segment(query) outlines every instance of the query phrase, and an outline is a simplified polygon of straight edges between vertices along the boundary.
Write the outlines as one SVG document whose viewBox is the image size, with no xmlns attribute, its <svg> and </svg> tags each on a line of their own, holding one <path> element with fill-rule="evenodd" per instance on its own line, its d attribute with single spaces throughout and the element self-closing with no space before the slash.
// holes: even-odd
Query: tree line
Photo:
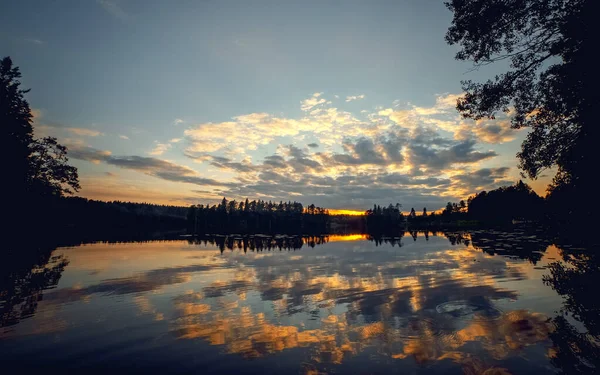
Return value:
<svg viewBox="0 0 600 375">
<path fill-rule="evenodd" d="M 235 200 L 228 200 L 224 197 L 219 204 L 207 205 L 200 204 L 191 206 L 188 210 L 187 217 L 187 227 L 189 232 L 194 234 L 215 233 L 295 233 L 299 234 L 318 233 L 327 233 L 329 229 L 329 214 L 328 210 L 313 204 L 305 207 L 299 202 L 275 202 L 259 200 L 250 201 L 247 199 L 239 202 Z"/>
<path fill-rule="evenodd" d="M 365 228 L 367 233 L 377 233 L 394 231 L 403 226 L 405 222 L 405 218 L 401 211 L 401 204 L 397 203 L 393 206 L 391 203 L 387 206 L 374 205 L 373 209 L 370 209 L 365 212 Z"/>
<path fill-rule="evenodd" d="M 522 181 L 518 181 L 515 185 L 501 187 L 488 191 L 482 191 L 458 202 L 448 202 L 441 212 L 429 212 L 424 207 L 419 215 L 413 207 L 407 215 L 402 213 L 400 204 L 384 206 L 375 205 L 372 209 L 366 210 L 364 220 L 367 233 L 388 233 L 406 228 L 442 228 L 453 227 L 502 226 L 512 224 L 534 223 L 554 228 L 559 227 L 565 227 L 565 220 L 570 220 L 571 215 L 561 216 L 565 209 L 562 205 L 565 201 L 556 197 L 552 191 L 544 198 L 540 197 L 531 187 Z M 557 200 L 561 206 L 557 207 Z"/>
<path fill-rule="evenodd" d="M 47 203 L 53 214 L 54 219 L 58 222 L 61 230 L 77 230 L 79 234 L 98 239 L 105 239 L 125 233 L 129 238 L 137 233 L 150 233 L 154 231 L 179 230 L 184 230 L 186 225 L 187 208 L 182 206 L 176 206 L 116 201 L 107 202 L 77 197 L 66 197 L 55 199 Z"/>
</svg>

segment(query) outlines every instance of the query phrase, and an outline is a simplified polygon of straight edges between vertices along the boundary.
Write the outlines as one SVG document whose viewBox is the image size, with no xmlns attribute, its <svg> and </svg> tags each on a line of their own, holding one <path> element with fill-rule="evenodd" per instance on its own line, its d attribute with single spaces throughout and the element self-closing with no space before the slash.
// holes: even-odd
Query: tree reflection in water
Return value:
<svg viewBox="0 0 600 375">
<path fill-rule="evenodd" d="M 12 253 L 6 254 L 0 262 L 0 327 L 5 327 L 15 325 L 25 318 L 33 316 L 38 306 L 38 302 L 42 300 L 44 290 L 56 287 L 68 262 L 63 256 L 51 256 L 54 246 L 37 248 L 33 251 L 16 254 Z"/>
<path fill-rule="evenodd" d="M 555 347 L 550 354 L 552 363 L 564 373 L 569 374 L 582 373 L 580 374 L 597 373 L 600 369 L 600 300 L 593 289 L 600 284 L 600 256 L 598 247 L 588 248 L 576 248 L 566 245 L 561 250 L 563 262 L 556 261 L 550 265 L 550 274 L 543 277 L 543 281 L 564 297 L 563 309 L 553 320 L 556 330 L 550 335 Z M 578 330 L 570 317 L 574 318 L 585 326 L 585 331 Z"/>
<path fill-rule="evenodd" d="M 213 283 L 198 293 L 182 295 L 173 300 L 176 314 L 171 322 L 174 336 L 188 339 L 199 338 L 247 358 L 255 358 L 293 348 L 310 347 L 315 363 L 341 364 L 347 356 L 354 356 L 372 347 L 393 359 L 412 358 L 421 365 L 437 361 L 450 360 L 461 365 L 463 372 L 469 374 L 491 373 L 506 374 L 507 370 L 489 364 L 516 355 L 527 347 L 551 340 L 552 344 L 547 353 L 551 363 L 563 373 L 593 373 L 600 365 L 600 302 L 589 289 L 600 283 L 600 255 L 592 249 L 578 249 L 559 243 L 562 259 L 551 264 L 542 281 L 564 297 L 563 310 L 549 320 L 545 315 L 525 310 L 494 311 L 493 299 L 518 298 L 508 290 L 489 291 L 485 277 L 523 278 L 519 268 L 500 265 L 503 259 L 523 259 L 534 265 L 539 262 L 552 242 L 535 233 L 490 231 L 448 232 L 407 232 L 408 242 L 429 241 L 430 236 L 445 236 L 454 249 L 431 253 L 432 259 L 422 259 L 417 268 L 411 263 L 386 263 L 385 255 L 376 251 L 348 258 L 349 264 L 333 262 L 337 275 L 332 275 L 320 264 L 314 267 L 315 275 L 306 267 L 295 268 L 277 264 L 282 269 L 297 274 L 295 279 L 285 274 L 251 275 L 259 269 L 247 267 L 237 271 L 232 282 Z M 51 255 L 52 246 L 26 255 L 0 261 L 0 327 L 13 326 L 34 315 L 45 290 L 56 287 L 69 261 L 62 255 Z M 377 246 L 388 245 L 402 247 L 406 236 L 401 233 L 393 236 L 244 236 L 237 235 L 190 237 L 188 243 L 215 247 L 222 251 L 293 251 L 343 240 L 368 240 Z M 108 280 L 79 289 L 59 290 L 47 296 L 48 302 L 73 301 L 95 293 L 106 293 L 118 289 L 119 293 L 142 293 L 189 280 L 180 275 L 214 269 L 205 265 L 188 265 L 149 271 L 135 277 Z M 310 329 L 270 321 L 263 311 L 254 311 L 237 300 L 231 300 L 236 293 L 241 296 L 253 291 L 259 293 L 261 300 L 271 302 L 278 317 L 305 314 L 321 321 L 320 325 Z M 472 257 L 477 251 L 484 253 L 488 263 L 473 262 Z M 469 352 L 473 343 L 479 344 L 486 358 Z M 436 314 L 436 306 L 442 306 L 447 301 L 455 303 L 451 306 Z M 463 326 L 455 326 L 464 313 L 470 317 Z M 337 305 L 349 306 L 344 313 L 333 312 Z M 318 310 L 329 309 L 329 316 L 319 316 Z M 448 275 L 441 267 L 455 267 Z M 317 367 L 307 364 L 307 371 L 317 371 Z M 217 301 L 217 308 L 210 305 L 207 299 Z M 355 274 L 354 268 L 361 266 L 362 273 Z M 391 285 L 386 281 L 398 279 L 399 283 Z M 464 245 L 470 254 L 462 254 Z M 457 307 L 460 299 L 466 307 Z M 578 328 L 578 320 L 586 329 Z M 498 265 L 494 270 L 484 268 Z"/>
</svg>

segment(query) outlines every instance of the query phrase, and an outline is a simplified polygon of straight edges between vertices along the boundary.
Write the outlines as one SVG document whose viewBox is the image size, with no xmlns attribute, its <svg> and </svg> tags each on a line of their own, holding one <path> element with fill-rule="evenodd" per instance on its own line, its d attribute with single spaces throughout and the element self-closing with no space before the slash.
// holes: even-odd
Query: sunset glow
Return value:
<svg viewBox="0 0 600 375">
<path fill-rule="evenodd" d="M 330 209 L 328 210 L 331 215 L 344 215 L 357 216 L 361 216 L 365 214 L 365 212 L 363 211 L 354 210 L 336 209 Z"/>
<path fill-rule="evenodd" d="M 368 236 L 364 234 L 352 234 L 350 235 L 332 235 L 328 236 L 328 242 L 339 242 L 356 241 L 365 240 Z"/>
</svg>

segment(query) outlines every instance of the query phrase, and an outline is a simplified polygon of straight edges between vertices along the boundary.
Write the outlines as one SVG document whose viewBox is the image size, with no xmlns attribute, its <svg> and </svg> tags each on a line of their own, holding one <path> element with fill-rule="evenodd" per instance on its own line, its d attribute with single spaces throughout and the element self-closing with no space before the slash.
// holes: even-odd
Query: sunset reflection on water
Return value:
<svg viewBox="0 0 600 375">
<path fill-rule="evenodd" d="M 406 371 L 476 373 L 519 373 L 524 370 L 541 371 L 552 369 L 550 359 L 555 353 L 550 335 L 555 329 L 552 319 L 563 300 L 540 280 L 550 264 L 560 258 L 562 250 L 548 242 L 519 234 L 474 232 L 449 234 L 406 233 L 401 239 L 373 238 L 362 235 L 334 236 L 281 241 L 268 238 L 273 247 L 247 243 L 254 238 L 187 240 L 111 244 L 99 243 L 55 250 L 51 262 L 68 261 L 57 284 L 37 294 L 35 306 L 26 298 L 3 305 L 3 327 L 0 333 L 1 359 L 16 359 L 54 349 L 46 360 L 77 368 L 93 366 L 97 353 L 104 353 L 102 365 L 123 365 L 130 350 L 149 360 L 142 366 L 180 366 L 183 372 L 193 363 L 210 371 L 251 371 L 261 365 L 266 373 L 295 372 L 307 373 L 391 371 L 401 365 Z M 33 309 L 30 315 L 18 317 L 24 306 Z M 87 362 L 70 361 L 84 356 Z M 195 361 L 181 364 L 190 355 Z M 11 325 L 5 318 L 12 311 Z M 280 247 L 281 243 L 300 247 Z"/>
</svg>

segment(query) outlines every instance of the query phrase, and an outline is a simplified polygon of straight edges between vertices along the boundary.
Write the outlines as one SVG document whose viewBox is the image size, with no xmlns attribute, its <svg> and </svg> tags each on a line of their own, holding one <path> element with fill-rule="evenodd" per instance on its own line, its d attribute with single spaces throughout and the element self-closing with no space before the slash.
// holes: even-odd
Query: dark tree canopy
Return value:
<svg viewBox="0 0 600 375">
<path fill-rule="evenodd" d="M 521 181 L 512 186 L 505 186 L 488 192 L 484 191 L 468 198 L 468 212 L 471 218 L 491 223 L 496 222 L 509 222 L 514 219 L 521 220 L 537 220 L 542 218 L 544 212 L 543 199 L 536 194 L 529 186 Z"/>
<path fill-rule="evenodd" d="M 18 67 L 14 67 L 10 58 L 5 56 L 0 62 L 0 126 L 2 133 L 2 147 L 6 154 L 9 161 L 4 171 L 5 187 L 9 192 L 10 199 L 14 202 L 35 200 L 44 196 L 62 196 L 79 190 L 77 168 L 68 165 L 67 148 L 59 144 L 55 138 L 35 139 L 32 124 L 32 114 L 28 103 L 24 98 L 24 94 L 30 91 L 21 89 L 19 79 L 21 75 Z"/>
<path fill-rule="evenodd" d="M 452 0 L 445 4 L 455 15 L 446 35 L 446 42 L 461 46 L 456 59 L 473 61 L 476 67 L 504 60 L 510 61 L 509 70 L 483 83 L 463 81 L 465 96 L 458 101 L 457 108 L 464 117 L 473 119 L 492 118 L 499 112 L 508 112 L 513 108 L 511 115 L 512 127 L 517 129 L 526 127 L 531 129 L 523 143 L 519 153 L 520 167 L 530 178 L 537 178 L 546 168 L 559 167 L 551 189 L 562 186 L 569 186 L 574 189 L 589 188 L 593 179 L 594 143 L 599 132 L 593 121 L 593 111 L 598 105 L 598 96 L 594 92 L 597 74 L 594 70 L 595 60 L 592 53 L 596 47 L 597 33 L 594 26 L 597 22 L 592 0 Z"/>
<path fill-rule="evenodd" d="M 0 61 L 0 120 L 2 148 L 11 162 L 6 162 L 4 173 L 9 184 L 5 184 L 7 189 L 12 192 L 22 192 L 26 188 L 28 176 L 28 159 L 31 152 L 29 146 L 33 141 L 32 115 L 29 106 L 23 95 L 29 91 L 20 89 L 20 79 L 21 75 L 18 68 L 12 66 L 11 58 L 7 57 Z"/>
<path fill-rule="evenodd" d="M 244 201 L 228 200 L 224 197 L 219 205 L 193 205 L 189 208 L 187 216 L 188 224 L 188 231 L 195 234 L 212 233 L 314 233 L 324 233 L 328 231 L 329 225 L 329 210 L 311 204 L 305 208 L 300 202 L 267 202 L 262 200 Z"/>
<path fill-rule="evenodd" d="M 30 145 L 31 153 L 29 159 L 29 185 L 32 192 L 44 195 L 51 195 L 60 196 L 64 194 L 70 194 L 80 189 L 77 170 L 75 167 L 68 165 L 67 151 L 66 147 L 58 143 L 56 138 L 50 137 L 36 140 Z"/>
<path fill-rule="evenodd" d="M 399 232 L 399 228 L 404 225 L 405 221 L 404 215 L 402 214 L 401 209 L 402 205 L 398 203 L 394 205 L 390 204 L 387 206 L 374 205 L 373 209 L 370 209 L 365 212 L 366 229 L 368 233 L 395 233 Z"/>
</svg>

